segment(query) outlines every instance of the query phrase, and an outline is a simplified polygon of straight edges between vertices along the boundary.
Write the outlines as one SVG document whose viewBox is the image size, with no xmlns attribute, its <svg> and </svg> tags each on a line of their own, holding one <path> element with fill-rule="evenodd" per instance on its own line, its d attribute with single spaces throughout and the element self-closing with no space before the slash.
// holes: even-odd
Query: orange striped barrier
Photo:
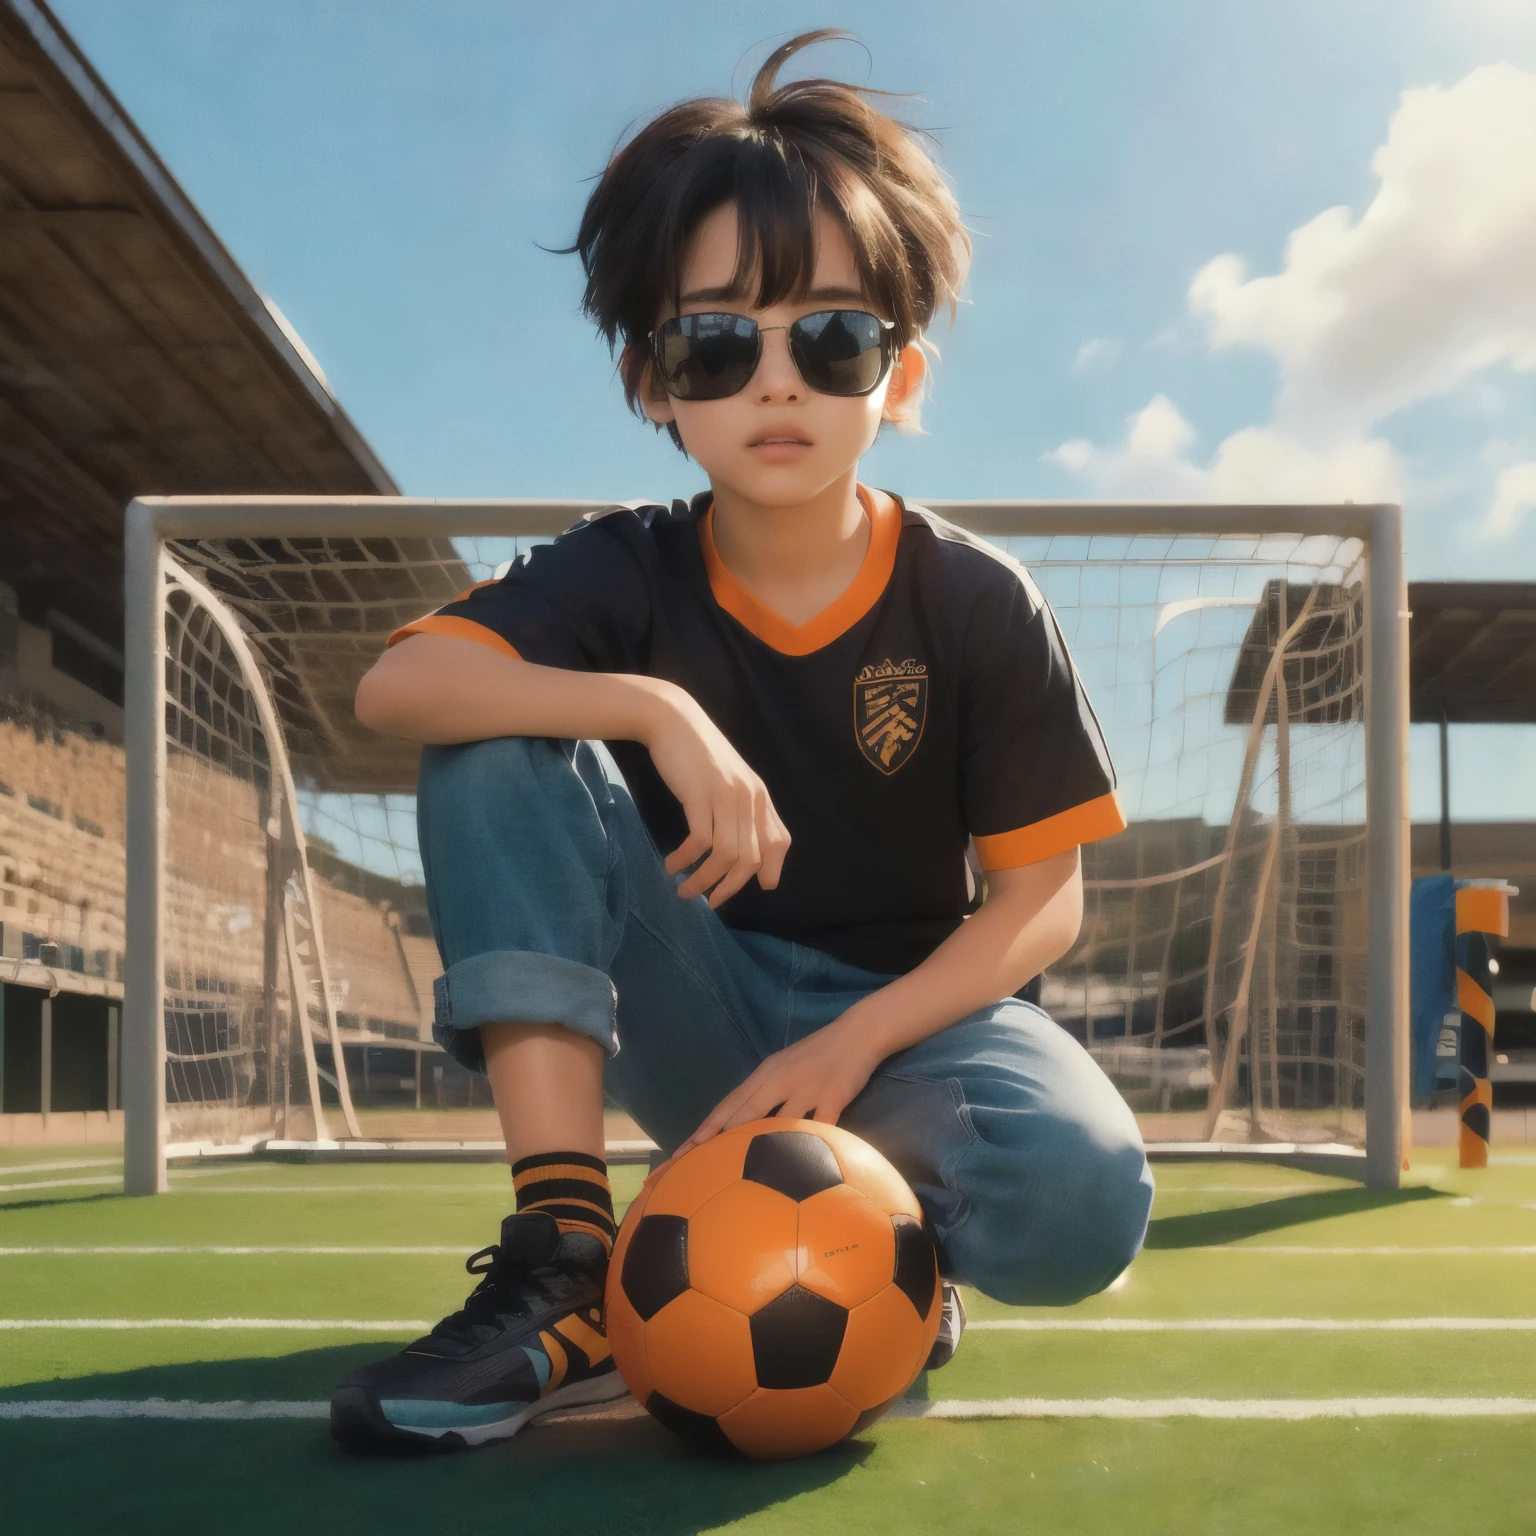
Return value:
<svg viewBox="0 0 1536 1536">
<path fill-rule="evenodd" d="M 1459 885 L 1456 894 L 1457 1003 L 1461 1014 L 1459 1159 L 1461 1168 L 1487 1167 L 1491 1126 L 1492 1097 L 1489 1065 L 1492 1059 L 1496 1016 L 1492 993 L 1492 974 L 1489 935 L 1508 936 L 1510 886 L 1502 882 Z"/>
</svg>

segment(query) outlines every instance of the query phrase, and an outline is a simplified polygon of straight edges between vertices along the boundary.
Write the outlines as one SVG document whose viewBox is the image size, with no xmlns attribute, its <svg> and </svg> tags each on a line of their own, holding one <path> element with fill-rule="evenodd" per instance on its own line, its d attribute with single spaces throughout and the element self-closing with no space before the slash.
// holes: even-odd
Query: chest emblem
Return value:
<svg viewBox="0 0 1536 1536">
<path fill-rule="evenodd" d="M 877 665 L 862 667 L 854 682 L 854 727 L 859 749 L 866 759 L 886 775 L 894 774 L 911 756 L 919 743 L 925 720 L 929 681 L 926 665 L 910 658 L 895 663 L 888 659 Z"/>
</svg>

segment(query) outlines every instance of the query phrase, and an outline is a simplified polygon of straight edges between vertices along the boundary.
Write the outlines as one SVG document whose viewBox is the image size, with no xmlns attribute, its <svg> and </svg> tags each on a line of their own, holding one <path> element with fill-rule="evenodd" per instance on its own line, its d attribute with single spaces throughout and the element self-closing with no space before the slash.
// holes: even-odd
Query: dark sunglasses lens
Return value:
<svg viewBox="0 0 1536 1536">
<path fill-rule="evenodd" d="M 889 361 L 888 331 L 875 316 L 861 311 L 831 310 L 802 317 L 789 328 L 789 344 L 794 361 L 808 385 L 819 392 L 839 396 L 855 396 L 870 393 L 882 380 Z"/>
<path fill-rule="evenodd" d="M 746 385 L 756 368 L 760 343 L 756 323 L 746 317 L 723 314 L 689 314 L 665 321 L 657 333 L 657 362 L 668 390 L 679 398 L 694 400 L 722 399 L 738 392 Z"/>
</svg>

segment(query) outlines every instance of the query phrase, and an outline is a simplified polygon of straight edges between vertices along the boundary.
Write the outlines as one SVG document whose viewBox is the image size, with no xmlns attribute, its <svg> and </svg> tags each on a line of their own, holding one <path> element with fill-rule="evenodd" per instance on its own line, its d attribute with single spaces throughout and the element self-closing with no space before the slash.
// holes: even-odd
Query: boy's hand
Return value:
<svg viewBox="0 0 1536 1536">
<path fill-rule="evenodd" d="M 846 1015 L 767 1059 L 735 1090 L 727 1096 L 672 1156 L 678 1157 L 726 1129 L 777 1113 L 781 1119 L 814 1119 L 832 1124 L 863 1088 L 881 1059 L 867 1044 L 867 1031 L 844 1023 Z"/>
<path fill-rule="evenodd" d="M 679 689 L 658 714 L 645 742 L 657 771 L 683 807 L 690 836 L 664 860 L 669 875 L 684 870 L 708 853 L 709 857 L 676 890 L 685 900 L 709 891 L 709 906 L 716 909 L 755 874 L 763 890 L 777 886 L 791 837 L 772 804 L 765 785 L 695 701 Z"/>
</svg>

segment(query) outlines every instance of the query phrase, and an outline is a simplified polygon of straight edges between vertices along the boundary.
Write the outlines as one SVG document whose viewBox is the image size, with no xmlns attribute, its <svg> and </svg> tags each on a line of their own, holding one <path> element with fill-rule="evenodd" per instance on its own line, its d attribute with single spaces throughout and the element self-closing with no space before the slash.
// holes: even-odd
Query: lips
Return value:
<svg viewBox="0 0 1536 1536">
<path fill-rule="evenodd" d="M 748 446 L 754 448 L 767 445 L 779 445 L 783 444 L 810 447 L 811 442 L 793 429 L 775 429 L 764 432 L 749 442 Z"/>
</svg>

